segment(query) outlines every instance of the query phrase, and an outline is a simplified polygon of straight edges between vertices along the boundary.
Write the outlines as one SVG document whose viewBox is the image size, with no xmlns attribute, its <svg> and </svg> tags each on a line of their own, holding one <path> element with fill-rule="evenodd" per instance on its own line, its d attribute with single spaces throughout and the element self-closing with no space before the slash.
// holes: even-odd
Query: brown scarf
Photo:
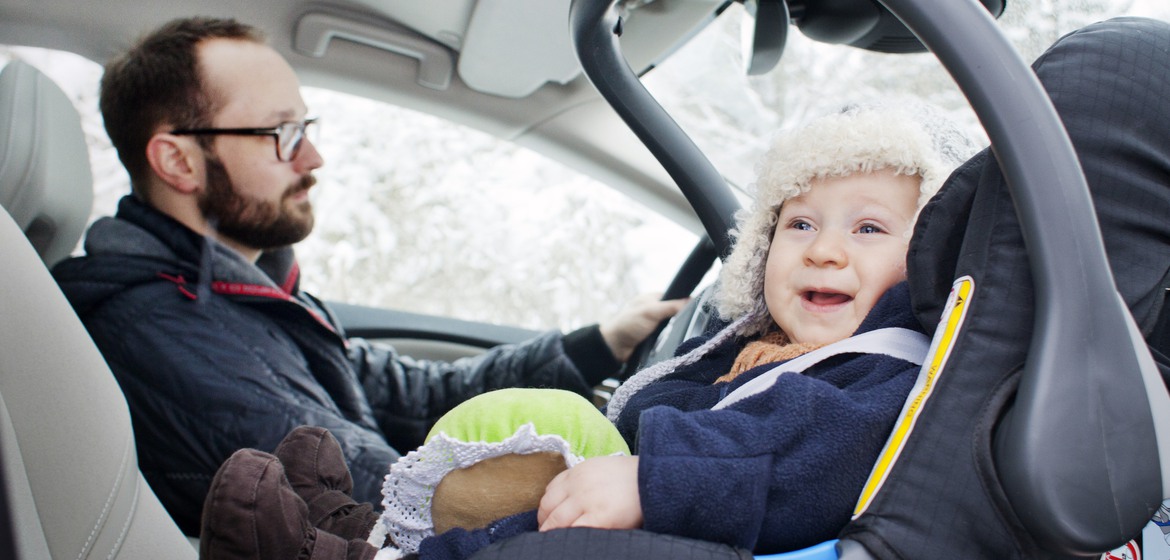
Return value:
<svg viewBox="0 0 1170 560">
<path fill-rule="evenodd" d="M 807 343 L 796 343 L 790 342 L 787 336 L 781 331 L 774 331 L 765 335 L 758 340 L 748 343 L 739 354 L 731 368 L 730 372 L 716 379 L 715 383 L 732 381 L 743 372 L 760 365 L 793 359 L 808 352 L 816 349 L 823 345 Z"/>
</svg>

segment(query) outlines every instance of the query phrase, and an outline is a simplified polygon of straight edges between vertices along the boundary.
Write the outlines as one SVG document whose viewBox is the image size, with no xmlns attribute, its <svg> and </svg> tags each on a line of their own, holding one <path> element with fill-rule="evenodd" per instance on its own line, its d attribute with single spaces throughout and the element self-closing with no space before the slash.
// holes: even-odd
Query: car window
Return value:
<svg viewBox="0 0 1170 560">
<path fill-rule="evenodd" d="M 601 183 L 534 152 L 464 126 L 388 104 L 318 88 L 304 88 L 309 108 L 321 118 L 317 143 L 327 164 L 317 172 L 318 186 L 311 194 L 318 221 L 312 235 L 297 247 L 304 287 L 324 299 L 472 320 L 536 328 L 570 328 L 608 317 L 630 298 L 642 292 L 663 290 L 698 238 L 694 234 Z M 0 58 L 19 58 L 42 69 L 71 96 L 83 117 L 95 178 L 94 218 L 113 214 L 118 198 L 129 192 L 129 181 L 106 137 L 97 110 L 97 86 L 102 71 L 97 64 L 72 54 L 41 49 L 10 48 L 0 51 Z"/>
<path fill-rule="evenodd" d="M 567 328 L 604 318 L 636 293 L 663 290 L 698 237 L 603 184 L 532 151 L 442 119 L 371 100 L 306 87 L 306 101 L 322 118 L 320 146 L 327 163 L 318 173 L 319 187 L 315 197 L 319 225 L 299 249 L 306 283 L 329 298 L 449 316 L 541 328 Z"/>
</svg>

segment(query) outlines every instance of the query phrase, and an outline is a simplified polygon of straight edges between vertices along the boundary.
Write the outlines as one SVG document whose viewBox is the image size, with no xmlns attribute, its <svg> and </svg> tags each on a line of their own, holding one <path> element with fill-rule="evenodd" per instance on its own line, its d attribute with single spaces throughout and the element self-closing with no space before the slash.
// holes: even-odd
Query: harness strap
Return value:
<svg viewBox="0 0 1170 560">
<path fill-rule="evenodd" d="M 801 373 L 807 369 L 829 358 L 843 354 L 883 354 L 918 365 L 922 364 L 930 346 L 930 340 L 925 334 L 904 328 L 891 327 L 879 329 L 856 335 L 822 347 L 783 363 L 744 384 L 721 399 L 712 409 L 717 410 L 725 408 L 754 395 L 765 392 L 773 386 L 780 375 L 786 373 Z"/>
</svg>

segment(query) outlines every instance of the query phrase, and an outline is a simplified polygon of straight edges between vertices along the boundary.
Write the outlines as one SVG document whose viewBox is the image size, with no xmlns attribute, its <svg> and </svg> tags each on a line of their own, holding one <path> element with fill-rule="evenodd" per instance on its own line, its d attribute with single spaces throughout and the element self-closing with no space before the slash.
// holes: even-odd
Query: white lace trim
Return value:
<svg viewBox="0 0 1170 560">
<path fill-rule="evenodd" d="M 382 523 L 375 523 L 371 530 L 371 533 L 367 539 L 367 543 L 377 549 L 383 549 L 383 545 L 387 545 L 391 548 L 394 548 L 388 544 L 386 539 L 387 535 L 387 531 L 386 526 Z"/>
<path fill-rule="evenodd" d="M 392 547 L 389 547 L 379 550 L 376 554 L 373 560 L 399 560 L 404 556 L 401 551 Z"/>
<path fill-rule="evenodd" d="M 701 345 L 682 355 L 667 359 L 640 370 L 621 384 L 614 392 L 606 408 L 606 416 L 612 422 L 617 422 L 624 407 L 632 396 L 654 382 L 674 372 L 679 368 L 696 362 L 733 335 L 738 334 L 741 327 L 754 319 L 755 315 L 749 314 L 738 319 L 724 328 Z"/>
<path fill-rule="evenodd" d="M 510 454 L 528 454 L 540 452 L 556 452 L 563 456 L 569 468 L 581 462 L 583 458 L 573 453 L 570 444 L 562 436 L 538 434 L 533 423 L 525 423 L 513 435 L 498 443 L 478 442 L 465 442 L 454 439 L 441 432 L 424 445 L 406 455 L 393 464 L 385 478 L 382 503 L 384 510 L 380 520 L 396 545 L 406 554 L 417 552 L 419 544 L 423 539 L 434 534 L 431 516 L 431 499 L 438 484 L 451 471 L 467 467 L 483 460 Z"/>
</svg>

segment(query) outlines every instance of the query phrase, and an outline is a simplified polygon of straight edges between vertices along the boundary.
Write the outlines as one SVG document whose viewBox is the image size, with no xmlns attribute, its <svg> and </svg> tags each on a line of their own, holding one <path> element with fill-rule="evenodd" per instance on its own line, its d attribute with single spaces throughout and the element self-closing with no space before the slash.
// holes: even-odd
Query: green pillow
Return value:
<svg viewBox="0 0 1170 560">
<path fill-rule="evenodd" d="M 479 395 L 455 407 L 440 418 L 427 436 L 428 441 L 441 432 L 458 441 L 497 443 L 515 434 L 520 425 L 532 423 L 538 435 L 558 435 L 568 442 L 573 453 L 583 458 L 611 455 L 617 453 L 630 454 L 629 448 L 613 424 L 590 402 L 578 394 L 566 390 L 511 388 L 497 390 Z"/>
</svg>

